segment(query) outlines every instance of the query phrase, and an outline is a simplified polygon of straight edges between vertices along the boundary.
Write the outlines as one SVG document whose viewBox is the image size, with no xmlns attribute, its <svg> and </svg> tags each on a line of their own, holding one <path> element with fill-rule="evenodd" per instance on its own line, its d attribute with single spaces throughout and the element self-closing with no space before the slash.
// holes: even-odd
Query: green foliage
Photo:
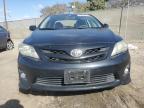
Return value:
<svg viewBox="0 0 144 108">
<path fill-rule="evenodd" d="M 89 4 L 87 3 L 75 2 L 71 2 L 70 5 L 73 6 L 75 5 L 75 7 L 74 11 L 77 12 L 85 12 L 89 10 L 89 8 L 88 10 Z"/>
<path fill-rule="evenodd" d="M 55 14 L 67 12 L 68 10 L 68 6 L 67 8 L 66 4 L 58 4 L 54 5 L 50 7 L 51 6 L 44 7 L 41 11 L 42 16 L 46 16 Z M 88 3 L 75 2 L 71 2 L 70 5 L 70 6 L 74 6 L 75 4 L 75 9 L 74 7 L 73 11 L 78 12 L 84 12 L 90 9 L 87 8 L 89 7 Z"/>
<path fill-rule="evenodd" d="M 56 14 L 65 12 L 67 9 L 67 8 L 66 4 L 57 4 L 55 5 L 54 5 L 50 7 L 48 6 L 43 8 L 41 11 L 42 16 L 44 16 Z"/>
<path fill-rule="evenodd" d="M 89 4 L 89 10 L 93 10 L 104 9 L 105 7 L 105 2 L 108 0 L 87 0 L 87 1 Z"/>
<path fill-rule="evenodd" d="M 79 1 L 75 2 L 71 2 L 70 5 L 70 6 L 74 6 L 76 7 L 72 10 L 75 12 L 85 12 L 89 10 L 93 10 L 104 9 L 105 7 L 105 2 L 109 0 L 87 0 L 87 1 L 86 3 L 78 2 Z M 51 6 L 48 6 L 44 7 L 41 11 L 42 16 L 46 16 L 55 14 L 67 12 L 68 10 L 68 8 L 66 4 L 56 4 L 50 7 Z"/>
</svg>

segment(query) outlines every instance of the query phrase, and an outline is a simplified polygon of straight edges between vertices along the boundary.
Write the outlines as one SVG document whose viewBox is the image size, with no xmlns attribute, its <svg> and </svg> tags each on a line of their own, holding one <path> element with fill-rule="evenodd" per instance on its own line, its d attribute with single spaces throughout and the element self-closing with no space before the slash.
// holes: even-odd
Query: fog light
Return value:
<svg viewBox="0 0 144 108">
<path fill-rule="evenodd" d="M 26 74 L 25 73 L 21 73 L 20 76 L 22 79 L 26 79 Z"/>
<path fill-rule="evenodd" d="M 126 67 L 124 71 L 124 75 L 127 75 L 129 72 L 129 65 L 127 66 Z"/>
</svg>

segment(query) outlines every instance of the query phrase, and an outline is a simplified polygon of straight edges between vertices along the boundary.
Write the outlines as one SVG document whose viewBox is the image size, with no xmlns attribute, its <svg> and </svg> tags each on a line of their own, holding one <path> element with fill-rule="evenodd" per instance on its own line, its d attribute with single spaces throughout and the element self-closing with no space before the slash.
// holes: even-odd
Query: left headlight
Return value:
<svg viewBox="0 0 144 108">
<path fill-rule="evenodd" d="M 113 50 L 111 55 L 112 57 L 119 54 L 128 50 L 128 46 L 123 40 L 121 41 L 116 43 Z"/>
<path fill-rule="evenodd" d="M 35 50 L 31 45 L 26 45 L 28 44 L 21 43 L 19 46 L 19 51 L 21 55 L 22 53 L 22 55 L 34 58 L 39 59 L 39 57 Z"/>
</svg>

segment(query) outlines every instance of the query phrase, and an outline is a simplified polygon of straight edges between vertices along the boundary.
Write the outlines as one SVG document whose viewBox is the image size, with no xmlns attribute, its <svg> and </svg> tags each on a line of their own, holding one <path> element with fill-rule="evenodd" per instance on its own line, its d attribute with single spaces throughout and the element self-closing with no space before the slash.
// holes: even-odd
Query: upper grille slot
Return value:
<svg viewBox="0 0 144 108">
<path fill-rule="evenodd" d="M 51 54 L 60 54 L 65 55 L 68 54 L 64 51 L 60 50 L 43 50 L 44 53 Z"/>
<path fill-rule="evenodd" d="M 84 54 L 89 55 L 101 52 L 105 51 L 109 48 L 96 48 L 94 49 L 89 49 L 84 52 L 86 53 Z"/>
</svg>

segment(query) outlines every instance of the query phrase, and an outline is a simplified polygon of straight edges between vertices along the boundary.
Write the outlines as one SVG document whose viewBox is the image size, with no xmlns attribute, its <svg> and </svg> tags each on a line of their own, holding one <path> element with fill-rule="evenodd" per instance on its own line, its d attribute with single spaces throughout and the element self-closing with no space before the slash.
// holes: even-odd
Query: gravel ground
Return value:
<svg viewBox="0 0 144 108">
<path fill-rule="evenodd" d="M 18 92 L 18 82 L 17 61 L 17 56 L 18 52 L 17 49 L 17 45 L 20 41 L 15 41 L 16 48 L 14 50 L 10 51 L 1 52 L 0 55 L 0 108 L 144 108 L 144 43 L 131 43 L 134 45 L 138 46 L 138 48 L 139 49 L 130 51 L 132 59 L 132 68 L 131 73 L 132 81 L 129 85 L 121 86 L 115 88 L 111 90 L 95 91 L 79 93 L 37 93 L 25 95 Z"/>
</svg>

